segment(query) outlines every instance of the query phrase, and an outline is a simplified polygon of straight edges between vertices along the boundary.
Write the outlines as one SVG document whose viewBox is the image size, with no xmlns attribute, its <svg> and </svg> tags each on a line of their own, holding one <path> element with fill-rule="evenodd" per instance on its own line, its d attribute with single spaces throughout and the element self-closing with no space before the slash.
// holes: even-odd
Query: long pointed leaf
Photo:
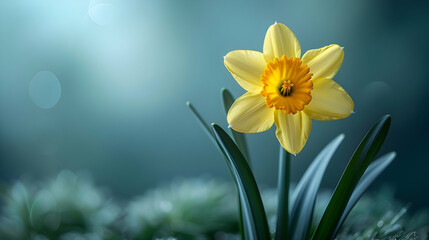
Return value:
<svg viewBox="0 0 429 240">
<path fill-rule="evenodd" d="M 242 203 L 243 201 L 241 197 L 239 191 L 238 194 L 238 207 L 239 225 L 239 233 L 242 240 L 251 238 L 250 237 L 249 230 L 247 226 L 245 228 L 244 223 L 244 219 L 248 218 L 248 217 L 243 215 L 243 214 L 247 213 L 243 211 Z"/>
<path fill-rule="evenodd" d="M 360 198 L 376 178 L 389 166 L 396 156 L 396 152 L 391 152 L 379 158 L 369 165 L 367 169 L 359 182 L 356 187 L 350 198 L 348 203 L 343 213 L 335 231 L 335 235 L 336 235 L 350 212 Z"/>
<path fill-rule="evenodd" d="M 387 135 L 391 121 L 390 115 L 386 115 L 379 120 L 370 130 L 366 135 L 354 153 L 347 166 L 339 182 L 320 222 L 313 236 L 313 239 L 319 240 L 333 239 L 335 236 L 335 231 L 350 198 L 356 186 L 369 165 L 373 160 L 380 149 Z"/>
<path fill-rule="evenodd" d="M 244 230 L 240 233 L 243 238 L 243 236 L 245 237 L 241 240 L 257 240 L 257 235 L 256 230 L 254 226 L 254 222 L 252 217 L 251 210 L 245 199 L 244 194 L 245 194 L 241 188 L 240 190 L 238 183 L 236 182 L 237 187 L 238 191 L 239 201 L 239 206 L 241 209 L 241 213 L 238 214 L 240 214 L 241 224 Z M 234 178 L 234 171 L 230 168 L 231 172 Z M 229 163 L 228 166 L 230 166 Z"/>
<path fill-rule="evenodd" d="M 206 123 L 206 122 L 191 103 L 191 102 L 187 101 L 186 104 L 194 115 L 197 120 L 204 131 L 215 146 L 218 150 L 222 152 L 217 143 L 209 127 Z M 249 239 L 250 235 L 249 231 L 252 226 L 244 226 L 243 222 L 243 218 L 249 218 L 249 217 L 245 215 L 249 215 L 247 211 L 242 209 L 242 201 L 240 194 L 238 194 L 238 198 L 239 220 L 239 229 L 242 239 Z"/>
<path fill-rule="evenodd" d="M 294 192 L 293 201 L 291 212 L 291 223 L 292 239 L 297 240 L 306 239 L 310 228 L 317 193 L 322 179 L 326 169 L 333 155 L 344 138 L 344 134 L 341 134 L 329 143 L 317 156 L 313 161 L 310 166 L 304 174 L 297 186 Z"/>
<path fill-rule="evenodd" d="M 259 190 L 252 172 L 246 160 L 235 143 L 222 128 L 215 124 L 212 124 L 212 130 L 217 143 L 224 154 L 238 186 L 239 191 L 244 203 L 243 205 L 249 210 L 250 218 L 246 219 L 245 224 L 252 225 L 252 229 L 253 239 L 260 240 L 270 240 L 270 234 L 266 214 L 263 205 Z"/>
<path fill-rule="evenodd" d="M 230 131 L 234 140 L 246 159 L 248 160 L 250 166 L 250 161 L 249 154 L 248 152 L 246 139 L 244 134 L 236 131 L 231 128 L 229 128 Z M 235 100 L 231 93 L 226 88 L 222 88 L 221 91 L 221 96 L 223 103 L 226 116 L 227 116 L 229 110 Z"/>
<path fill-rule="evenodd" d="M 245 136 L 243 133 L 237 132 L 231 128 L 229 128 L 230 131 L 234 140 L 248 162 L 251 167 Z M 231 93 L 225 88 L 221 88 L 221 98 L 223 102 L 225 113 L 225 117 L 227 117 L 228 112 L 235 100 Z M 240 229 L 240 234 L 242 238 L 243 239 L 247 239 L 249 234 L 247 228 L 243 228 L 243 215 L 242 217 L 243 212 L 241 210 L 242 208 L 241 203 L 241 199 L 240 199 L 239 200 L 239 207 L 240 211 L 239 212 L 240 217 L 239 221 Z"/>
<path fill-rule="evenodd" d="M 186 104 L 194 115 L 197 120 L 204 131 L 208 136 L 214 145 L 217 146 L 216 140 L 214 138 L 211 131 L 209 126 L 208 126 L 206 122 L 194 107 L 189 100 L 188 102 L 187 100 Z"/>
</svg>

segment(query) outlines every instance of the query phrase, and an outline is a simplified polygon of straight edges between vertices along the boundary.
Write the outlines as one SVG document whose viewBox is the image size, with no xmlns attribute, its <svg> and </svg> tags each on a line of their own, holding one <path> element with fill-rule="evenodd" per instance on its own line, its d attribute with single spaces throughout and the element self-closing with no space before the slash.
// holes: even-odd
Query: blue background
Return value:
<svg viewBox="0 0 429 240">
<path fill-rule="evenodd" d="M 229 179 L 229 173 L 223 159 L 207 138 L 185 105 L 186 100 L 190 100 L 207 121 L 227 127 L 220 99 L 220 89 L 225 86 L 237 97 L 244 93 L 223 65 L 223 56 L 232 50 L 245 49 L 261 51 L 266 30 L 276 21 L 288 25 L 300 41 L 302 52 L 334 43 L 345 47 L 344 62 L 335 80 L 346 89 L 355 102 L 355 114 L 344 120 L 324 122 L 314 121 L 310 137 L 303 151 L 292 160 L 292 180 L 296 182 L 310 162 L 327 143 L 340 133 L 346 133 L 346 138 L 328 168 L 323 184 L 327 188 L 334 187 L 356 146 L 373 123 L 384 114 L 392 114 L 391 130 L 381 152 L 397 151 L 397 158 L 390 168 L 380 177 L 375 185 L 389 184 L 395 187 L 399 198 L 416 206 L 427 206 L 429 181 L 426 176 L 428 169 L 427 152 L 428 85 L 428 5 L 423 1 L 371 1 L 310 0 L 298 1 L 248 1 L 170 0 L 125 1 L 103 0 L 95 1 L 15 0 L 0 2 L 0 181 L 9 182 L 23 176 L 29 176 L 37 179 L 55 175 L 62 169 L 88 170 L 99 184 L 110 187 L 116 194 L 126 197 L 139 194 L 148 188 L 181 176 L 197 176 L 208 174 Z M 248 141 L 256 177 L 261 186 L 276 186 L 278 145 L 273 128 L 265 133 L 248 135 Z M 55 76 L 34 87 L 35 76 L 42 71 L 50 72 Z"/>
</svg>

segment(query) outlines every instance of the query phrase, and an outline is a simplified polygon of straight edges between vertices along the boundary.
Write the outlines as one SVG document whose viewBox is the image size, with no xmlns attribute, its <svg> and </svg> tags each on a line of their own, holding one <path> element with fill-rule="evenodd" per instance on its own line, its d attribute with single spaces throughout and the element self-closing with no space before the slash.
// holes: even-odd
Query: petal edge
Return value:
<svg viewBox="0 0 429 240">
<path fill-rule="evenodd" d="M 228 53 L 224 58 L 224 63 L 226 67 L 231 74 L 242 88 L 249 92 L 258 93 L 261 89 L 263 85 L 260 81 L 260 77 L 263 73 L 266 66 L 266 62 L 262 53 L 256 51 L 246 50 L 237 50 Z"/>
<path fill-rule="evenodd" d="M 336 44 L 331 44 L 333 45 L 326 46 L 322 48 L 309 50 L 304 54 L 302 58 L 302 62 L 310 68 L 310 72 L 313 73 L 313 79 L 326 78 L 333 78 L 340 68 L 343 61 L 344 55 L 343 48 Z"/>
<path fill-rule="evenodd" d="M 280 110 L 276 110 L 274 119 L 277 127 L 276 134 L 279 141 L 285 150 L 295 155 L 299 153 L 304 147 L 310 133 L 311 129 L 311 118 L 304 113 L 306 112 L 300 111 L 295 114 L 284 114 L 284 112 Z"/>
<path fill-rule="evenodd" d="M 266 106 L 264 97 L 260 94 L 246 93 L 235 101 L 229 110 L 227 116 L 227 120 L 230 127 L 236 131 L 246 133 L 253 133 L 262 132 L 267 130 L 271 128 L 274 122 L 274 109 Z"/>
<path fill-rule="evenodd" d="M 311 102 L 306 106 L 304 110 L 312 119 L 325 121 L 328 120 L 335 120 L 345 118 L 353 113 L 354 105 L 353 101 L 346 91 L 338 84 L 334 81 L 325 77 L 314 82 L 313 90 L 311 94 L 312 98 Z"/>
<path fill-rule="evenodd" d="M 295 57 L 300 58 L 301 54 L 301 50 L 299 42 L 294 34 L 286 25 L 280 23 L 276 23 L 271 25 L 267 31 L 264 41 L 263 51 L 266 61 L 269 62 L 273 61 L 275 57 L 279 59 L 284 55 L 289 58 L 290 57 Z"/>
</svg>

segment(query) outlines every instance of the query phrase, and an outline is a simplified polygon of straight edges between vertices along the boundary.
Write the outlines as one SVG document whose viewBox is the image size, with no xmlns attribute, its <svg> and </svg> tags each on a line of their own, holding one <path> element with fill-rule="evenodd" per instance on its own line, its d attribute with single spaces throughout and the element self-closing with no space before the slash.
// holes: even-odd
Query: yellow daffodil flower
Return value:
<svg viewBox="0 0 429 240">
<path fill-rule="evenodd" d="M 348 117 L 353 112 L 354 104 L 352 100 L 345 90 L 332 79 L 338 71 L 342 63 L 344 55 L 343 48 L 338 45 L 334 44 L 318 49 L 309 50 L 301 58 L 301 49 L 298 41 L 293 32 L 283 24 L 276 23 L 267 30 L 263 47 L 263 53 L 249 50 L 238 50 L 230 52 L 224 57 L 224 64 L 240 86 L 244 88 L 247 92 L 235 101 L 228 112 L 227 119 L 230 127 L 238 132 L 251 133 L 266 131 L 275 123 L 277 127 L 276 135 L 283 148 L 293 154 L 299 153 L 307 141 L 311 128 L 311 119 L 320 120 L 334 120 Z"/>
</svg>

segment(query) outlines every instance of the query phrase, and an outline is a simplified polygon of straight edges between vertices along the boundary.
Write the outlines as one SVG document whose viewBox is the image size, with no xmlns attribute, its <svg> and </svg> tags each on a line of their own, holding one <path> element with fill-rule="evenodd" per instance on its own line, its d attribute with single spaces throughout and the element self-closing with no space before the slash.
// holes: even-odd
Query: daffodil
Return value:
<svg viewBox="0 0 429 240">
<path fill-rule="evenodd" d="M 299 153 L 307 141 L 311 128 L 311 120 L 334 120 L 348 117 L 353 112 L 354 104 L 347 92 L 332 79 L 338 71 L 342 63 L 344 55 L 343 48 L 338 45 L 334 44 L 318 49 L 309 50 L 301 58 L 301 50 L 299 42 L 292 31 L 285 24 L 276 23 L 267 30 L 263 47 L 263 53 L 249 50 L 238 50 L 230 52 L 225 56 L 224 61 L 226 67 L 241 87 L 248 91 L 235 101 L 228 112 L 227 119 L 231 128 L 239 132 L 250 133 L 262 132 L 271 128 L 274 123 L 277 127 L 276 135 L 283 148 L 293 154 Z"/>
</svg>

